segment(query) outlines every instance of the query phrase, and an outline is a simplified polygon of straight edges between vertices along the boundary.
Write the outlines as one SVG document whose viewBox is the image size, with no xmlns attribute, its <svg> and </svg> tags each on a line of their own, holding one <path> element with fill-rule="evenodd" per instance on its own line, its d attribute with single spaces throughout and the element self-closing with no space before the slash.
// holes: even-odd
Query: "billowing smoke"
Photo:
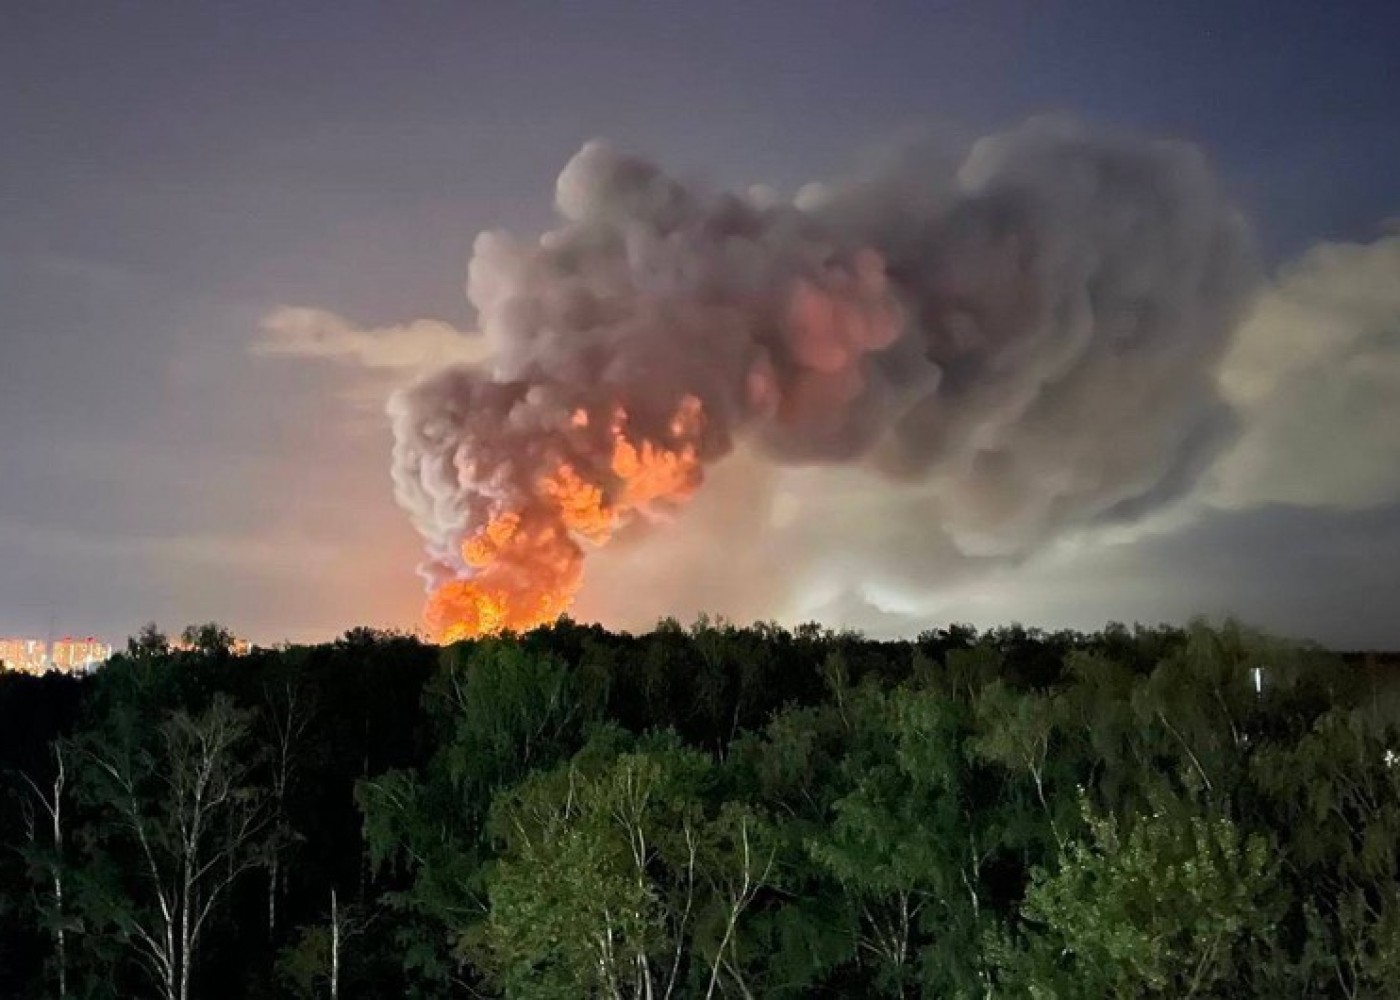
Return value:
<svg viewBox="0 0 1400 1000">
<path fill-rule="evenodd" d="M 1097 134 L 1069 122 L 1037 120 L 953 154 L 898 156 L 873 176 L 805 189 L 789 203 L 767 194 L 712 194 L 688 188 L 646 161 L 595 143 L 583 147 L 560 174 L 555 195 L 561 224 L 532 243 L 489 232 L 477 239 L 467 287 L 491 355 L 484 363 L 446 368 L 392 397 L 395 492 L 428 544 L 429 625 L 443 639 L 534 625 L 566 611 L 580 583 L 585 553 L 631 521 L 664 519 L 703 485 L 706 470 L 743 441 L 777 463 L 846 463 L 929 497 L 928 521 L 969 554 L 1023 554 L 1064 528 L 1137 515 L 1188 487 L 1230 433 L 1230 413 L 1219 397 L 1214 371 L 1255 281 L 1247 230 L 1198 152 L 1186 144 Z"/>
</svg>

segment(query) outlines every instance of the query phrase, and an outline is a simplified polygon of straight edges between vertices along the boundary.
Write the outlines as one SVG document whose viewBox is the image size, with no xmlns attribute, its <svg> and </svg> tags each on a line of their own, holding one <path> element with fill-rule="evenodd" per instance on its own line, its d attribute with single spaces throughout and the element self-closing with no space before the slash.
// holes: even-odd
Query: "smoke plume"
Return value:
<svg viewBox="0 0 1400 1000">
<path fill-rule="evenodd" d="M 1242 416 L 1243 432 L 1213 470 L 1204 490 L 1210 503 L 1235 510 L 1273 504 L 1360 510 L 1400 500 L 1400 231 L 1393 226 L 1371 243 L 1319 243 L 1283 269 L 1239 328 L 1220 371 L 1226 398 Z"/>
<path fill-rule="evenodd" d="M 1256 279 L 1247 230 L 1199 153 L 1187 144 L 1099 134 L 1065 121 L 1036 120 L 961 150 L 898 156 L 868 176 L 806 188 L 794 199 L 695 191 L 645 160 L 590 142 L 563 169 L 555 189 L 559 225 L 531 243 L 490 232 L 477 238 L 466 286 L 490 356 L 481 363 L 444 368 L 391 398 L 396 496 L 426 541 L 430 628 L 443 639 L 540 624 L 567 610 L 579 586 L 586 552 L 637 521 L 664 521 L 702 487 L 708 470 L 742 442 L 773 464 L 849 464 L 919 497 L 931 529 L 976 557 L 1024 554 L 1067 527 L 1135 516 L 1187 488 L 1229 435 L 1232 420 L 1216 384 L 1215 370 Z"/>
</svg>

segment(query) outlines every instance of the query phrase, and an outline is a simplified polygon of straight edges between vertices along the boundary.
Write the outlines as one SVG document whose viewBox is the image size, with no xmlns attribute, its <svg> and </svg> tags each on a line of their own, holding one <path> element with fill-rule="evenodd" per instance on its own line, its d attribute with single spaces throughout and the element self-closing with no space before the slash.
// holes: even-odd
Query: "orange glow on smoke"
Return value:
<svg viewBox="0 0 1400 1000">
<path fill-rule="evenodd" d="M 623 500 L 624 506 L 642 508 L 658 500 L 679 501 L 688 499 L 700 483 L 700 462 L 695 444 L 688 443 L 674 449 L 667 449 L 647 440 L 636 445 L 626 437 L 626 415 L 620 412 L 613 424 L 614 443 L 611 464 L 612 472 L 624 483 Z M 687 396 L 669 423 L 672 437 L 691 443 L 698 437 L 703 421 L 703 413 L 698 398 Z"/>
<path fill-rule="evenodd" d="M 569 463 L 561 463 L 554 473 L 540 480 L 540 491 L 556 504 L 563 524 L 571 531 L 597 544 L 605 542 L 611 534 L 615 515 L 606 503 L 602 488 L 584 481 Z"/>
<path fill-rule="evenodd" d="M 602 546 L 631 514 L 681 503 L 693 494 L 703 476 L 698 444 L 705 424 L 701 400 L 689 395 L 683 399 L 668 424 L 668 441 L 655 441 L 630 434 L 627 411 L 617 406 L 608 424 L 607 455 L 599 481 L 588 480 L 575 465 L 563 460 L 537 481 L 535 495 L 520 509 L 501 512 L 462 544 L 462 556 L 473 575 L 445 583 L 431 593 L 424 619 L 431 634 L 442 644 L 507 631 L 523 631 L 554 621 L 570 607 L 582 581 L 583 542 Z M 579 408 L 569 417 L 569 427 L 582 434 L 591 426 L 590 412 Z"/>
</svg>

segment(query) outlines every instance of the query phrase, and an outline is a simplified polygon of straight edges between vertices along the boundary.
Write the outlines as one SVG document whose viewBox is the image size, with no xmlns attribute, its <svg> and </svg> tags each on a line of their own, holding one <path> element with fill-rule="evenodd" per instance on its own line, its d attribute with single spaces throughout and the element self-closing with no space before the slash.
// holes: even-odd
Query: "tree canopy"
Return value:
<svg viewBox="0 0 1400 1000">
<path fill-rule="evenodd" d="M 80 998 L 463 997 L 1011 997 L 1381 997 L 1400 976 L 1400 664 L 1286 643 L 1235 625 L 1107 629 L 1090 634 L 948 626 L 907 642 L 877 642 L 855 634 L 705 620 L 634 636 L 571 623 L 439 649 L 393 634 L 356 629 L 335 643 L 234 654 L 230 632 L 213 623 L 185 630 L 179 650 L 152 624 L 107 666 L 87 677 L 0 675 L 0 875 L 0 996 Z"/>
</svg>

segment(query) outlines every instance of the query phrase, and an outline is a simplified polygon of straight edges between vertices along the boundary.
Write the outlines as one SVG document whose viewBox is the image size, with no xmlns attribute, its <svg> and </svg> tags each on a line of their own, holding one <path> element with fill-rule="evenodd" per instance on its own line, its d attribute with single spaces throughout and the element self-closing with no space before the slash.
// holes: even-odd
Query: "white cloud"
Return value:
<svg viewBox="0 0 1400 1000">
<path fill-rule="evenodd" d="M 331 361 L 384 372 L 421 370 L 456 363 L 480 363 L 490 355 L 487 343 L 479 334 L 462 331 L 443 321 L 421 319 L 398 325 L 360 329 L 335 313 L 320 308 L 280 307 L 263 318 L 252 352 L 267 357 Z"/>
<path fill-rule="evenodd" d="M 1353 509 L 1375 506 L 1400 498 L 1400 232 L 1393 232 L 1369 244 L 1341 243 L 1319 245 L 1284 270 L 1242 327 L 1219 375 L 1223 391 L 1241 413 L 1244 431 L 1236 444 L 1220 461 L 1202 494 L 1207 501 L 1221 507 L 1242 508 L 1274 503 Z"/>
</svg>

